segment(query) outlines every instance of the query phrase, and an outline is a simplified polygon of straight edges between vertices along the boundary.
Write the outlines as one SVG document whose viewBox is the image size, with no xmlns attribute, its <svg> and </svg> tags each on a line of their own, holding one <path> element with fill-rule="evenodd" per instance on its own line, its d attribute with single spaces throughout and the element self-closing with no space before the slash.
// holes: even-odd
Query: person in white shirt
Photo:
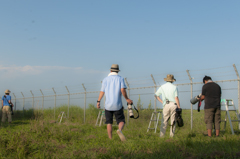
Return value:
<svg viewBox="0 0 240 159">
<path fill-rule="evenodd" d="M 174 136 L 175 127 L 176 125 L 174 121 L 175 121 L 176 109 L 179 108 L 180 108 L 180 104 L 178 96 L 178 90 L 176 86 L 172 84 L 176 80 L 173 75 L 169 74 L 168 74 L 166 78 L 163 79 L 167 82 L 167 83 L 163 85 L 159 88 L 155 94 L 157 99 L 157 100 L 163 104 L 163 116 L 160 131 L 160 137 L 164 137 L 166 131 L 169 118 L 170 118 L 171 122 L 170 134 L 170 138 Z M 162 95 L 162 99 L 160 99 L 159 95 Z"/>
</svg>

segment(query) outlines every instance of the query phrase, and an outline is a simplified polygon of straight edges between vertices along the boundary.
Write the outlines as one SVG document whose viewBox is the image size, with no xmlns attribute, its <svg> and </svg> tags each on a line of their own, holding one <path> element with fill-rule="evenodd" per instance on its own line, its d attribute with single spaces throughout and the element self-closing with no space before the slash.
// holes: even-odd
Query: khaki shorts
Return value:
<svg viewBox="0 0 240 159">
<path fill-rule="evenodd" d="M 204 117 L 205 122 L 207 129 L 212 129 L 213 127 L 213 123 L 215 126 L 215 130 L 220 130 L 221 116 L 221 109 L 219 108 L 210 108 L 208 109 L 204 109 L 205 116 Z"/>
</svg>

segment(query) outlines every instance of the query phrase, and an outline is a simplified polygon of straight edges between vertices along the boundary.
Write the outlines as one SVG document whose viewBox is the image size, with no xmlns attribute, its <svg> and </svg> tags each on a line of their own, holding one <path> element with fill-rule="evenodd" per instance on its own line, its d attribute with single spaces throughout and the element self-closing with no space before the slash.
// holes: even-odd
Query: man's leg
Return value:
<svg viewBox="0 0 240 159">
<path fill-rule="evenodd" d="M 119 110 L 114 113 L 115 115 L 116 120 L 118 124 L 118 128 L 119 128 L 117 131 L 117 133 L 119 136 L 121 140 L 122 141 L 126 141 L 126 139 L 122 132 L 122 130 L 124 126 L 125 122 L 125 118 L 123 110 L 123 108 Z"/>
<path fill-rule="evenodd" d="M 171 104 L 170 108 L 171 114 L 170 120 L 171 118 L 171 125 L 172 125 L 170 129 L 170 137 L 173 137 L 174 135 L 174 133 L 176 125 L 176 120 L 175 122 L 176 118 L 176 111 L 177 105 L 173 104 L 175 103 L 169 103 Z"/>
<path fill-rule="evenodd" d="M 169 115 L 169 104 L 166 104 L 163 109 L 162 121 L 160 131 L 160 137 L 164 137 L 167 127 Z"/>
<path fill-rule="evenodd" d="M 8 105 L 7 108 L 7 112 L 8 122 L 11 123 L 12 121 L 11 109 Z"/>
<path fill-rule="evenodd" d="M 204 109 L 205 115 L 204 117 L 207 129 L 208 135 L 210 138 L 212 136 L 212 132 L 213 118 L 214 108 L 209 108 L 211 109 Z"/>
<path fill-rule="evenodd" d="M 214 125 L 215 123 L 216 136 L 219 136 L 220 130 L 221 116 L 221 109 L 220 108 L 216 108 L 215 118 L 215 122 Z"/>
<path fill-rule="evenodd" d="M 123 127 L 124 129 L 124 125 L 125 123 L 124 122 L 120 122 L 118 126 L 120 131 L 122 131 Z"/>
<path fill-rule="evenodd" d="M 110 139 L 112 139 L 112 124 L 107 124 L 107 130 L 109 138 Z"/>
<path fill-rule="evenodd" d="M 107 124 L 107 130 L 109 139 L 112 139 L 112 130 L 113 116 L 113 111 L 111 111 L 105 110 L 105 114 L 106 120 L 105 124 Z"/>
<path fill-rule="evenodd" d="M 6 109 L 6 107 L 5 105 L 2 109 L 2 123 L 4 123 L 5 122 L 7 117 L 7 113 L 5 109 Z"/>
<path fill-rule="evenodd" d="M 212 129 L 207 129 L 208 135 L 209 136 L 211 137 L 212 135 Z"/>
</svg>

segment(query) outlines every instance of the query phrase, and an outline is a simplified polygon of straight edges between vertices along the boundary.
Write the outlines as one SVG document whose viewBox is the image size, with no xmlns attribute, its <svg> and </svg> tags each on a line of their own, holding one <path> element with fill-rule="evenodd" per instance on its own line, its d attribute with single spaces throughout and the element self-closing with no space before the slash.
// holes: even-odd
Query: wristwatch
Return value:
<svg viewBox="0 0 240 159">
<path fill-rule="evenodd" d="M 101 101 L 97 101 L 97 103 L 99 102 Z"/>
</svg>

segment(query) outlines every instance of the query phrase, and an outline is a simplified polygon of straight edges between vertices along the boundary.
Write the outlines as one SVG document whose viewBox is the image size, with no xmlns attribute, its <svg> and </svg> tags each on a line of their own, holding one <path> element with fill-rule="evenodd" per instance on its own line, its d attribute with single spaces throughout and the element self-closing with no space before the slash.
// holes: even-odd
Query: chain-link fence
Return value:
<svg viewBox="0 0 240 159">
<path fill-rule="evenodd" d="M 43 113 L 43 115 L 56 120 L 58 116 L 62 111 L 66 112 L 67 119 L 77 113 L 82 118 L 82 122 L 85 123 L 88 115 L 86 110 L 91 106 L 96 106 L 96 104 L 101 86 L 100 80 L 98 83 L 87 83 L 74 86 L 67 86 L 58 88 L 44 89 L 20 92 L 12 92 L 12 102 L 15 104 L 14 111 L 21 110 L 24 117 L 24 111 L 32 110 L 33 114 L 37 112 Z M 233 66 L 229 66 L 197 70 L 189 70 L 178 72 L 169 72 L 168 74 L 173 74 L 177 80 L 174 84 L 178 86 L 180 103 L 183 109 L 191 109 L 191 129 L 193 125 L 193 109 L 198 108 L 190 104 L 190 99 L 195 96 L 201 93 L 201 89 L 203 84 L 202 80 L 205 75 L 211 76 L 213 80 L 221 86 L 222 90 L 222 98 L 229 98 L 234 100 L 239 109 L 240 97 L 240 80 L 236 65 L 234 63 Z M 161 85 L 165 83 L 164 79 L 167 74 L 152 74 L 147 76 L 132 78 L 124 78 L 127 85 L 127 91 L 129 98 L 133 100 L 135 105 L 139 108 L 146 109 L 155 109 L 162 108 L 162 104 L 158 102 L 154 96 L 154 94 Z M 124 107 L 127 108 L 127 103 L 123 100 Z M 104 104 L 104 98 L 101 102 L 102 108 Z M 45 115 L 46 109 L 48 113 Z"/>
</svg>

